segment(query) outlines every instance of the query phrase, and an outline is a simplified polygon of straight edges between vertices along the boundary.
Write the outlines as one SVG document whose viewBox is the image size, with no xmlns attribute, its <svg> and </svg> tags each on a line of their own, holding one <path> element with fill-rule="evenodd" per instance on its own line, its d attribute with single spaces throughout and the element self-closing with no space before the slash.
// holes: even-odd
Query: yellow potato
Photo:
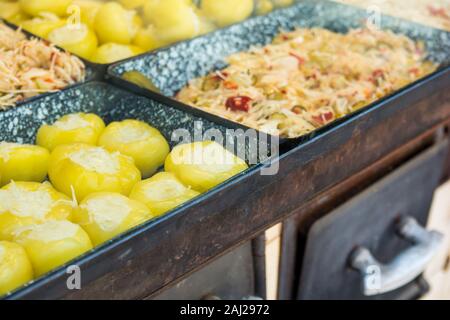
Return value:
<svg viewBox="0 0 450 320">
<path fill-rule="evenodd" d="M 144 8 L 144 14 L 147 21 L 148 22 L 155 26 L 158 36 L 164 41 L 169 42 L 173 42 L 193 37 L 199 34 L 200 30 L 200 21 L 195 11 L 194 7 L 184 0 L 148 0 Z"/>
<path fill-rule="evenodd" d="M 29 282 L 33 279 L 33 272 L 31 264 L 24 248 L 17 244 L 10 242 L 0 241 L 0 297 L 11 292 Z"/>
<path fill-rule="evenodd" d="M 162 215 L 167 212 L 184 203 L 199 195 L 200 193 L 190 189 L 185 186 L 178 180 L 174 174 L 166 172 L 162 172 L 155 175 L 151 178 L 140 182 L 134 187 L 129 198 L 142 202 L 150 209 L 152 213 L 158 216 Z"/>
<path fill-rule="evenodd" d="M 216 26 L 209 18 L 205 17 L 201 11 L 197 11 L 197 14 L 199 18 L 200 24 L 200 29 L 199 34 L 202 35 L 206 34 L 215 30 L 216 28 Z"/>
<path fill-rule="evenodd" d="M 257 0 L 256 5 L 256 14 L 261 15 L 267 14 L 267 13 L 271 12 L 274 8 L 274 6 L 271 0 Z"/>
<path fill-rule="evenodd" d="M 98 11 L 95 20 L 95 30 L 101 44 L 109 43 L 130 44 L 141 25 L 140 19 L 136 18 L 136 14 L 134 11 L 126 10 L 119 4 L 114 2 L 107 2 Z"/>
<path fill-rule="evenodd" d="M 48 35 L 48 39 L 55 44 L 83 58 L 88 59 L 94 54 L 98 44 L 97 38 L 95 34 L 87 25 L 81 23 L 76 25 L 71 24 L 67 24 L 59 28 L 52 30 Z"/>
<path fill-rule="evenodd" d="M 283 7 L 288 6 L 292 4 L 293 4 L 294 0 L 272 0 L 272 1 L 276 7 Z"/>
<path fill-rule="evenodd" d="M 19 0 L 20 8 L 26 13 L 32 16 L 37 16 L 43 12 L 48 12 L 56 14 L 59 16 L 63 16 L 67 14 L 67 9 L 71 4 L 73 0 Z"/>
<path fill-rule="evenodd" d="M 65 20 L 61 19 L 57 16 L 52 14 L 46 14 L 46 15 L 33 18 L 22 22 L 20 25 L 23 29 L 38 36 L 42 38 L 46 38 L 51 31 L 57 28 L 64 26 L 66 22 Z"/>
<path fill-rule="evenodd" d="M 13 182 L 0 189 L 0 240 L 10 240 L 14 237 L 14 233 L 17 228 L 50 220 L 72 220 L 73 203 L 69 197 L 58 192 L 47 182 L 43 183 L 29 182 Z"/>
<path fill-rule="evenodd" d="M 75 214 L 75 222 L 79 224 L 87 233 L 95 246 L 111 239 L 133 228 L 154 217 L 146 206 L 138 201 L 132 200 L 118 193 L 96 193 L 90 195 L 83 200 Z"/>
<path fill-rule="evenodd" d="M 161 47 L 167 44 L 158 37 L 156 29 L 152 26 L 151 25 L 147 27 L 139 29 L 134 39 L 133 40 L 133 44 L 145 50 L 146 51 L 150 51 Z"/>
<path fill-rule="evenodd" d="M 64 144 L 81 143 L 92 145 L 96 145 L 100 135 L 103 131 L 105 127 L 103 120 L 95 114 L 76 113 L 63 116 L 51 125 L 42 125 L 38 131 L 36 142 L 38 145 L 48 149 L 48 150 L 53 151 L 56 147 Z"/>
<path fill-rule="evenodd" d="M 18 12 L 18 13 L 13 15 L 8 18 L 7 17 L 7 22 L 8 21 L 14 24 L 19 25 L 23 22 L 32 18 L 32 17 L 22 11 Z"/>
<path fill-rule="evenodd" d="M 78 11 L 79 12 L 75 11 L 75 14 L 79 14 L 79 17 L 75 16 L 76 20 L 78 17 L 82 23 L 86 24 L 91 30 L 94 30 L 95 20 L 98 11 L 102 5 L 102 3 L 98 1 L 90 0 L 74 0 L 73 5 L 78 7 Z"/>
<path fill-rule="evenodd" d="M 111 152 L 117 151 L 134 159 L 136 167 L 141 171 L 143 178 L 148 177 L 155 173 L 157 169 L 163 165 L 166 158 L 170 151 L 169 145 L 165 138 L 158 130 L 143 122 L 136 120 L 125 120 L 120 122 L 114 122 L 108 125 L 102 134 L 99 139 L 99 145 Z"/>
<path fill-rule="evenodd" d="M 204 192 L 236 175 L 248 168 L 244 160 L 240 159 L 217 143 L 209 141 L 180 145 L 175 147 L 166 159 L 165 166 L 165 171 L 174 173 L 183 184 L 190 187 L 199 192 Z"/>
<path fill-rule="evenodd" d="M 201 9 L 205 16 L 212 20 L 220 26 L 224 26 L 239 22 L 244 20 L 250 16 L 253 12 L 254 6 L 253 0 L 202 0 Z"/>
<path fill-rule="evenodd" d="M 92 249 L 92 244 L 88 235 L 79 225 L 66 221 L 49 221 L 43 223 L 24 227 L 19 230 L 14 240 L 16 242 L 24 247 L 27 253 L 32 265 L 36 276 L 40 276 L 68 262 Z"/>
<path fill-rule="evenodd" d="M 106 64 L 111 63 L 128 58 L 138 55 L 144 52 L 144 50 L 136 46 L 129 45 L 125 45 L 113 43 L 109 43 L 99 46 L 93 55 L 90 60 L 97 63 Z"/>
<path fill-rule="evenodd" d="M 15 16 L 21 12 L 20 7 L 18 3 L 12 2 L 1 2 L 0 0 L 0 18 L 6 19 L 7 20 Z"/>
<path fill-rule="evenodd" d="M 127 9 L 136 9 L 143 6 L 146 2 L 148 0 L 119 0 L 119 3 Z"/>
<path fill-rule="evenodd" d="M 138 168 L 134 164 L 133 159 L 117 152 L 111 153 L 101 147 L 96 147 L 84 144 L 73 144 L 69 145 L 63 145 L 55 148 L 51 155 L 49 169 L 49 176 L 50 180 L 56 189 L 70 196 L 73 192 L 79 201 L 83 200 L 87 195 L 98 192 L 117 192 L 122 194 L 128 196 L 133 186 L 141 180 L 141 174 Z"/>
<path fill-rule="evenodd" d="M 12 181 L 29 181 L 42 182 L 47 175 L 48 165 L 50 155 L 48 150 L 38 146 L 23 144 L 0 142 L 0 170 L 1 174 L 0 187 Z"/>
</svg>

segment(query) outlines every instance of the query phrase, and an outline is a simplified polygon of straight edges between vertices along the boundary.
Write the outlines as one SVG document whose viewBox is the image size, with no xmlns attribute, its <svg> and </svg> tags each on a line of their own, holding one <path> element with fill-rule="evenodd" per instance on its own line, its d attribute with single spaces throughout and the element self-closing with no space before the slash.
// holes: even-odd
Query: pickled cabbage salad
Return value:
<svg viewBox="0 0 450 320">
<path fill-rule="evenodd" d="M 383 13 L 406 19 L 441 29 L 448 30 L 450 31 L 450 0 L 435 0 L 431 1 L 427 0 L 399 0 L 391 1 L 369 0 L 334 0 L 336 1 L 351 5 L 357 6 L 371 10 L 377 8 Z"/>
<path fill-rule="evenodd" d="M 392 32 L 372 29 L 354 29 L 345 34 L 335 33 L 326 29 L 312 28 L 280 33 L 271 44 L 263 47 L 254 47 L 248 51 L 231 55 L 225 61 L 229 64 L 226 68 L 193 80 L 176 95 L 176 99 L 192 106 L 267 133 L 289 138 L 302 136 L 341 117 L 373 102 L 436 70 L 438 66 L 427 59 L 427 53 L 423 43 L 416 42 L 403 35 L 399 35 Z"/>
<path fill-rule="evenodd" d="M 24 99 L 46 92 L 53 92 L 75 83 L 82 81 L 85 77 L 85 67 L 82 61 L 68 53 L 59 50 L 53 46 L 41 40 L 35 39 L 26 39 L 25 35 L 19 30 L 15 31 L 0 22 L 0 110 L 13 106 L 18 102 Z"/>
</svg>

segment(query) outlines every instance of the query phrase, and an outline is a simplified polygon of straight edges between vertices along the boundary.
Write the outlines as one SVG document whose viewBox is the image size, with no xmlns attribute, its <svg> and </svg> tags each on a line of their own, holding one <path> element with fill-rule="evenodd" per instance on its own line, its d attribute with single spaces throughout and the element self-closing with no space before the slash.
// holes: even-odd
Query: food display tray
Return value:
<svg viewBox="0 0 450 320">
<path fill-rule="evenodd" d="M 102 82 L 93 81 L 76 87 L 66 89 L 55 95 L 49 95 L 14 108 L 0 113 L 0 141 L 23 143 L 34 143 L 37 131 L 43 123 L 52 123 L 64 115 L 76 112 L 96 113 L 107 123 L 128 119 L 137 119 L 145 122 L 160 130 L 173 148 L 179 142 L 176 136 L 176 130 L 184 130 L 190 134 L 193 141 L 202 141 L 202 136 L 193 132 L 205 133 L 210 129 L 219 130 L 226 137 L 229 129 L 174 108 L 168 107 L 141 96 L 136 95 Z M 119 248 L 123 243 L 122 252 L 128 257 L 132 256 L 134 234 L 147 234 L 147 242 L 159 242 L 160 238 L 151 236 L 151 229 L 159 228 L 162 222 L 178 220 L 177 215 L 188 207 L 195 207 L 218 192 L 223 186 L 236 180 L 250 172 L 258 169 L 259 164 L 253 164 L 245 171 L 219 186 L 185 204 L 160 218 L 151 221 L 97 248 L 83 256 L 68 264 L 78 264 L 83 270 L 86 264 L 92 264 L 94 260 L 103 259 L 112 247 Z M 10 297 L 19 296 L 35 290 L 41 290 L 55 282 L 64 283 L 65 270 L 64 266 L 39 279 L 15 293 Z M 110 269 L 117 267 L 117 260 L 105 258 Z M 243 145 L 244 150 L 241 152 L 248 152 L 248 147 Z M 183 223 L 182 219 L 189 219 L 189 217 L 184 217 L 176 223 Z M 96 272 L 97 276 L 102 272 L 100 267 Z M 231 150 L 236 150 L 234 146 Z"/>
<path fill-rule="evenodd" d="M 174 99 L 173 96 L 192 79 L 205 75 L 214 70 L 221 69 L 226 66 L 224 59 L 231 54 L 247 50 L 255 46 L 260 46 L 270 43 L 274 37 L 282 31 L 292 30 L 298 27 L 306 28 L 319 27 L 343 33 L 351 29 L 366 26 L 368 15 L 367 11 L 355 7 L 328 1 L 319 0 L 309 1 L 299 1 L 293 6 L 275 11 L 265 16 L 256 17 L 246 21 L 192 40 L 182 42 L 166 48 L 112 65 L 108 70 L 108 77 L 113 82 L 129 89 L 180 109 L 194 113 L 223 124 L 229 124 L 231 121 L 187 105 Z M 301 137 L 289 139 L 282 139 L 283 143 L 289 141 L 295 145 L 308 141 L 320 134 L 331 130 L 340 124 L 345 123 L 355 115 L 376 109 L 384 102 L 410 91 L 410 89 L 421 90 L 425 82 L 429 81 L 438 73 L 444 70 L 448 73 L 450 61 L 450 33 L 381 14 L 380 19 L 381 28 L 404 34 L 415 40 L 424 42 L 429 53 L 429 59 L 441 65 L 434 74 L 419 80 L 398 91 L 310 133 Z M 138 71 L 147 77 L 157 87 L 158 92 L 147 90 L 121 78 L 122 74 L 128 71 Z"/>
<path fill-rule="evenodd" d="M 423 140 L 436 130 L 450 123 L 450 102 L 449 33 L 436 30 L 383 15 L 383 26 L 406 33 L 416 39 L 423 39 L 427 44 L 432 59 L 443 65 L 435 73 L 408 86 L 398 92 L 306 136 L 287 141 L 279 156 L 250 167 L 247 171 L 165 216 L 135 229 L 115 240 L 99 247 L 76 261 L 81 269 L 81 290 L 68 290 L 66 283 L 69 276 L 62 267 L 11 295 L 7 299 L 140 299 L 148 297 L 180 280 L 293 214 L 300 212 L 328 190 L 415 139 Z M 243 128 L 235 123 L 173 101 L 170 96 L 184 85 L 191 78 L 205 74 L 213 69 L 223 67 L 223 58 L 229 54 L 247 49 L 251 46 L 268 43 L 280 29 L 291 29 L 297 26 L 322 26 L 341 31 L 361 25 L 366 17 L 365 11 L 327 1 L 303 1 L 290 8 L 281 9 L 263 17 L 258 17 L 228 28 L 114 65 L 107 74 L 117 87 L 93 82 L 33 101 L 27 105 L 0 114 L 0 141 L 7 139 L 22 142 L 32 142 L 38 126 L 45 122 L 50 122 L 63 114 L 78 111 L 96 111 L 108 121 L 130 117 L 137 117 L 159 127 L 167 138 L 179 126 L 192 130 L 196 118 L 223 132 L 227 128 Z M 121 73 L 132 70 L 141 71 L 161 89 L 161 94 L 142 89 L 120 78 Z M 278 171 L 273 175 L 260 174 L 270 165 L 278 166 Z M 128 93 L 122 89 L 127 89 L 137 94 Z"/>
</svg>

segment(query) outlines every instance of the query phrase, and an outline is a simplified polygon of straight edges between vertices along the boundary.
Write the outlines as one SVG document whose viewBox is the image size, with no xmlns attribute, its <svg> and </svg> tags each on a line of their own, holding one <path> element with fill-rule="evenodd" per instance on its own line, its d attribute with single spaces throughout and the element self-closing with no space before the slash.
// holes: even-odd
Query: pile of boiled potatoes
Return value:
<svg viewBox="0 0 450 320">
<path fill-rule="evenodd" d="M 188 39 L 234 23 L 242 21 L 254 14 L 265 14 L 277 7 L 286 6 L 292 4 L 293 0 L 119 0 L 115 1 L 97 0 L 0 0 L 0 17 L 20 26 L 30 32 L 48 40 L 57 45 L 88 60 L 98 63 L 110 63 L 167 45 L 184 39 Z"/>
<path fill-rule="evenodd" d="M 181 144 L 170 150 L 168 142 L 158 130 L 144 122 L 136 120 L 126 120 L 110 123 L 107 127 L 101 118 L 94 114 L 76 113 L 64 116 L 52 124 L 45 124 L 37 132 L 36 145 L 0 142 L 0 296 L 17 288 L 134 227 L 162 215 L 246 169 L 247 164 L 217 143 L 210 141 Z"/>
</svg>

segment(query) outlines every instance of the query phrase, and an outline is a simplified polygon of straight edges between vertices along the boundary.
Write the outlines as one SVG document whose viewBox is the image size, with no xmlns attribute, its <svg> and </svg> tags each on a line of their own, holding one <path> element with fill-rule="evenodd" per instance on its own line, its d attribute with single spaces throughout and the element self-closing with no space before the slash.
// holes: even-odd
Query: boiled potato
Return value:
<svg viewBox="0 0 450 320">
<path fill-rule="evenodd" d="M 201 5 L 201 9 L 204 14 L 209 18 L 215 22 L 220 26 L 224 26 L 239 22 L 244 20 L 250 16 L 253 12 L 254 6 L 253 0 L 202 0 Z"/>
<path fill-rule="evenodd" d="M 145 28 L 140 28 L 135 37 L 133 40 L 133 44 L 145 50 L 146 51 L 150 51 L 161 47 L 165 45 L 166 43 L 160 39 L 155 28 L 156 27 L 149 25 L 151 26 L 149 26 Z"/>
<path fill-rule="evenodd" d="M 0 170 L 1 174 L 0 187 L 12 181 L 29 181 L 42 182 L 47 175 L 48 166 L 50 154 L 48 150 L 39 146 L 24 144 L 1 142 L 0 145 Z"/>
<path fill-rule="evenodd" d="M 159 37 L 164 41 L 173 42 L 193 37 L 199 34 L 200 30 L 200 22 L 193 6 L 185 0 L 148 0 L 144 8 L 144 14 L 147 21 L 155 26 Z"/>
<path fill-rule="evenodd" d="M 0 189 L 0 240 L 12 240 L 15 230 L 20 227 L 50 220 L 68 220 L 72 219 L 73 204 L 70 198 L 58 192 L 47 182 L 43 183 L 29 182 L 13 182 Z"/>
<path fill-rule="evenodd" d="M 101 6 L 97 13 L 94 24 L 97 35 L 101 44 L 109 43 L 130 44 L 142 23 L 140 21 L 138 17 L 134 11 L 126 10 L 119 4 L 114 2 L 108 2 Z"/>
<path fill-rule="evenodd" d="M 0 241 L 0 297 L 11 292 L 29 282 L 33 279 L 33 270 L 30 261 L 24 248 L 17 244 L 12 242 Z"/>
<path fill-rule="evenodd" d="M 204 192 L 227 180 L 248 168 L 244 160 L 237 157 L 217 143 L 209 140 L 204 142 L 196 142 L 189 144 L 185 144 L 175 147 L 166 159 L 165 166 L 166 171 L 174 173 L 183 184 L 190 187 L 199 192 Z"/>
<path fill-rule="evenodd" d="M 148 177 L 155 173 L 158 168 L 164 164 L 165 159 L 170 152 L 170 148 L 168 143 L 162 134 L 158 130 L 143 122 L 136 120 L 126 120 L 119 122 L 114 122 L 108 125 L 102 134 L 99 139 L 99 145 L 112 152 L 117 151 L 134 159 L 136 167 L 141 171 L 143 177 Z"/>
<path fill-rule="evenodd" d="M 117 152 L 111 153 L 101 147 L 97 147 L 84 144 L 60 145 L 53 150 L 50 158 L 49 173 L 50 180 L 56 189 L 70 196 L 74 194 L 79 201 L 83 200 L 87 195 L 97 192 L 117 192 L 128 196 L 133 186 L 141 180 L 141 174 L 138 168 L 134 164 L 133 159 Z"/>
<path fill-rule="evenodd" d="M 22 22 L 20 25 L 23 29 L 38 36 L 42 38 L 46 38 L 51 31 L 57 28 L 61 27 L 65 25 L 66 21 L 53 14 L 44 14 L 46 15 L 39 16 Z"/>
<path fill-rule="evenodd" d="M 78 225 L 67 221 L 48 221 L 44 223 L 26 226 L 20 229 L 14 239 L 15 242 L 21 245 L 25 248 L 34 270 L 36 276 L 40 276 L 68 262 L 92 249 L 92 244 L 90 239 L 86 232 Z"/>
<path fill-rule="evenodd" d="M 146 2 L 148 0 L 119 0 L 119 3 L 127 9 L 136 9 L 143 6 Z"/>
<path fill-rule="evenodd" d="M 154 217 L 148 208 L 143 204 L 137 201 L 128 198 L 118 193 L 96 193 L 88 196 L 83 200 L 75 214 L 75 222 L 81 226 L 88 234 L 94 245 L 98 245 L 115 237 Z"/>
<path fill-rule="evenodd" d="M 32 17 L 22 11 L 18 12 L 18 13 L 13 15 L 8 18 L 7 17 L 7 22 L 8 21 L 14 24 L 19 25 L 23 22 L 27 20 L 30 20 Z"/>
<path fill-rule="evenodd" d="M 196 10 L 198 11 L 196 11 L 199 18 L 200 24 L 200 26 L 199 35 L 203 35 L 213 31 L 216 29 L 216 25 L 200 11 Z"/>
<path fill-rule="evenodd" d="M 19 14 L 21 11 L 19 4 L 14 2 L 4 2 L 0 1 L 0 18 L 6 19 L 7 20 Z"/>
<path fill-rule="evenodd" d="M 37 16 L 43 12 L 48 12 L 56 14 L 59 16 L 63 16 L 67 14 L 67 9 L 71 4 L 73 0 L 19 0 L 20 7 L 23 11 L 32 16 Z"/>
<path fill-rule="evenodd" d="M 123 73 L 121 77 L 124 79 L 137 85 L 148 90 L 160 93 L 160 91 L 152 81 L 146 76 L 140 72 L 135 70 L 131 70 L 133 71 L 128 71 Z"/>
<path fill-rule="evenodd" d="M 51 125 L 44 125 L 38 130 L 36 144 L 52 151 L 59 145 L 75 143 L 82 143 L 92 145 L 96 145 L 100 135 L 103 131 L 105 127 L 105 124 L 101 118 L 94 114 L 78 113 L 63 116 Z"/>
<path fill-rule="evenodd" d="M 94 54 L 98 44 L 97 38 L 95 34 L 87 25 L 81 23 L 76 25 L 68 24 L 56 29 L 52 30 L 48 35 L 48 39 L 55 44 L 83 58 L 88 59 Z"/>
<path fill-rule="evenodd" d="M 261 15 L 267 14 L 267 13 L 271 12 L 274 8 L 274 6 L 271 0 L 257 0 L 256 5 L 256 14 Z"/>
<path fill-rule="evenodd" d="M 99 9 L 101 8 L 102 4 L 102 2 L 91 0 L 74 0 L 73 5 L 78 6 L 78 12 L 80 21 L 85 24 L 92 30 L 94 30 L 95 24 L 95 18 Z"/>
<path fill-rule="evenodd" d="M 108 43 L 102 45 L 98 47 L 94 54 L 91 58 L 91 61 L 98 63 L 105 64 L 111 63 L 138 55 L 144 52 L 144 50 L 136 46 L 130 45 L 125 45 L 114 43 Z"/>
<path fill-rule="evenodd" d="M 167 212 L 184 203 L 199 195 L 200 193 L 190 189 L 185 186 L 178 180 L 174 174 L 166 172 L 162 172 L 155 175 L 151 178 L 140 182 L 134 187 L 130 195 L 130 198 L 142 202 L 150 209 L 152 213 L 158 216 L 162 215 Z"/>
<path fill-rule="evenodd" d="M 272 1 L 276 7 L 283 7 L 288 6 L 292 4 L 293 4 L 294 0 L 272 0 Z"/>
</svg>

